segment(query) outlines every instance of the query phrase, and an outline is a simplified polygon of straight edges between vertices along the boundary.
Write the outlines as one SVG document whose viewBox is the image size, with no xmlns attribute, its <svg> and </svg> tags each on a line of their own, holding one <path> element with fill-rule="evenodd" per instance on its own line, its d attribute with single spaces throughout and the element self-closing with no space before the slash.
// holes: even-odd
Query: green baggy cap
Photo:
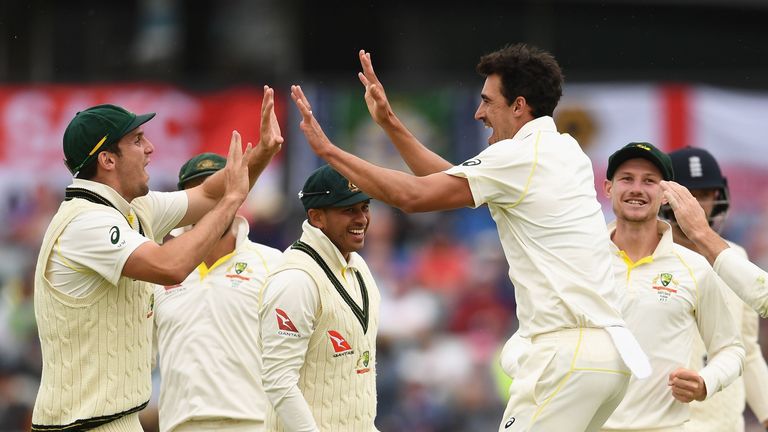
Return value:
<svg viewBox="0 0 768 432">
<path fill-rule="evenodd" d="M 177 185 L 179 190 L 182 190 L 185 183 L 193 179 L 210 175 L 223 168 L 226 164 L 226 159 L 218 154 L 212 153 L 203 153 L 194 157 L 183 164 L 179 172 L 178 181 Z"/>
<path fill-rule="evenodd" d="M 674 180 L 674 172 L 671 159 L 667 154 L 661 151 L 651 144 L 646 142 L 634 142 L 628 144 L 617 151 L 610 156 L 606 176 L 607 180 L 611 180 L 616 171 L 621 164 L 628 160 L 636 158 L 642 158 L 648 160 L 658 167 L 662 174 L 663 180 L 669 181 Z"/>
<path fill-rule="evenodd" d="M 305 211 L 314 208 L 343 207 L 350 206 L 366 200 L 370 200 L 370 197 L 335 170 L 328 165 L 324 165 L 311 173 L 298 195 L 304 207 Z"/>
<path fill-rule="evenodd" d="M 63 147 L 65 158 L 65 164 L 74 176 L 86 165 L 98 155 L 99 150 L 117 142 L 129 132 L 153 118 L 156 114 L 152 113 L 137 115 L 121 107 L 109 104 L 105 104 L 92 107 L 77 113 L 66 128 L 63 139 Z"/>
</svg>

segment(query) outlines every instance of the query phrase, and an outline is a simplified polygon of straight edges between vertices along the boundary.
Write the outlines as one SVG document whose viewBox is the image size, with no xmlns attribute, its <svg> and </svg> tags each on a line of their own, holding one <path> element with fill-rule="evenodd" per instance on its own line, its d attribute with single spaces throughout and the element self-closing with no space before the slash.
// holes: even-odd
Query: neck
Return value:
<svg viewBox="0 0 768 432">
<path fill-rule="evenodd" d="M 617 220 L 616 228 L 612 236 L 612 240 L 620 250 L 623 250 L 632 261 L 636 261 L 640 259 L 653 254 L 660 241 L 656 220 L 636 223 L 621 220 Z"/>
<path fill-rule="evenodd" d="M 122 189 L 120 183 L 111 177 L 98 174 L 89 180 L 100 183 L 110 187 L 130 204 L 135 197 L 131 196 L 127 196 L 125 192 Z"/>
<path fill-rule="evenodd" d="M 232 225 L 226 230 L 224 234 L 216 243 L 204 260 L 206 266 L 210 267 L 222 257 L 234 251 L 236 244 L 236 239 L 235 235 L 232 231 Z"/>
</svg>

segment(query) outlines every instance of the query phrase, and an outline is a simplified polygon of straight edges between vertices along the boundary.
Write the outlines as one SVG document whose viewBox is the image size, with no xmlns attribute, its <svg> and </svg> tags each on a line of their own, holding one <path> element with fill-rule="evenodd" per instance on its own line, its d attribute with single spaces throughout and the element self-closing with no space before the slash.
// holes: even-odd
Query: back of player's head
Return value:
<svg viewBox="0 0 768 432">
<path fill-rule="evenodd" d="M 563 74 L 555 58 L 548 52 L 526 44 L 518 43 L 506 47 L 481 57 L 476 69 L 479 74 L 485 77 L 496 74 L 501 77 L 502 87 L 501 91 L 507 101 L 510 106 L 518 96 L 524 97 L 531 108 L 532 117 L 551 116 L 562 95 Z"/>
<path fill-rule="evenodd" d="M 699 190 L 716 190 L 717 194 L 713 208 L 709 217 L 713 218 L 726 212 L 729 207 L 729 192 L 726 178 L 722 174 L 720 167 L 713 155 L 706 150 L 700 148 L 686 147 L 669 154 L 675 171 L 675 181 L 692 191 Z"/>
<path fill-rule="evenodd" d="M 202 153 L 192 158 L 183 164 L 179 172 L 177 188 L 180 190 L 186 189 L 194 179 L 201 179 L 198 184 L 205 178 L 222 169 L 226 164 L 226 159 L 218 154 L 210 153 Z"/>
</svg>

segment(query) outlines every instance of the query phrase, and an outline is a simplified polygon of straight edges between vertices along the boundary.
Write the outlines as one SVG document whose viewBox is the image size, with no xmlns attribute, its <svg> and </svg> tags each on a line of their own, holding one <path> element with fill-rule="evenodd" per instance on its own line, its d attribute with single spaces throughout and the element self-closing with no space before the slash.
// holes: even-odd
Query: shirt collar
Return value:
<svg viewBox="0 0 768 432">
<path fill-rule="evenodd" d="M 538 131 L 553 132 L 558 132 L 553 118 L 549 116 L 542 116 L 525 123 L 513 137 L 514 140 L 521 140 Z"/>
<path fill-rule="evenodd" d="M 236 241 L 235 248 L 238 249 L 243 242 L 248 241 L 249 229 L 249 223 L 243 216 L 237 215 L 234 219 L 231 228 L 236 237 Z"/>
<path fill-rule="evenodd" d="M 332 269 L 339 270 L 343 273 L 348 268 L 359 268 L 358 262 L 362 259 L 356 252 L 351 252 L 349 262 L 347 262 L 339 250 L 321 230 L 313 226 L 306 219 L 302 225 L 303 233 L 301 237 L 301 241 L 308 244 L 315 249 Z"/>
<path fill-rule="evenodd" d="M 131 208 L 129 203 L 116 191 L 106 184 L 89 180 L 74 178 L 70 187 L 86 189 L 99 195 L 107 200 L 127 218 L 131 216 Z"/>
</svg>

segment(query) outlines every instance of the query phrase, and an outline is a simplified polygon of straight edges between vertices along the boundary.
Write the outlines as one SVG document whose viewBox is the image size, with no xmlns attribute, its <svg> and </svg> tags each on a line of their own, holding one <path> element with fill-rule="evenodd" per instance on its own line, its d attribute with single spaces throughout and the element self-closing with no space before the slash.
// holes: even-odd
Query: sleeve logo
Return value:
<svg viewBox="0 0 768 432">
<path fill-rule="evenodd" d="M 299 337 L 299 333 L 297 329 L 291 320 L 286 312 L 281 309 L 276 308 L 276 316 L 279 330 L 278 330 L 277 334 L 285 336 Z"/>
<path fill-rule="evenodd" d="M 118 227 L 116 226 L 112 226 L 109 231 L 110 235 L 110 240 L 113 245 L 116 245 L 120 239 L 120 231 Z"/>
<path fill-rule="evenodd" d="M 463 166 L 475 166 L 480 164 L 481 163 L 480 159 L 476 159 L 475 157 L 475 159 L 471 159 L 466 161 L 461 164 Z"/>
</svg>

